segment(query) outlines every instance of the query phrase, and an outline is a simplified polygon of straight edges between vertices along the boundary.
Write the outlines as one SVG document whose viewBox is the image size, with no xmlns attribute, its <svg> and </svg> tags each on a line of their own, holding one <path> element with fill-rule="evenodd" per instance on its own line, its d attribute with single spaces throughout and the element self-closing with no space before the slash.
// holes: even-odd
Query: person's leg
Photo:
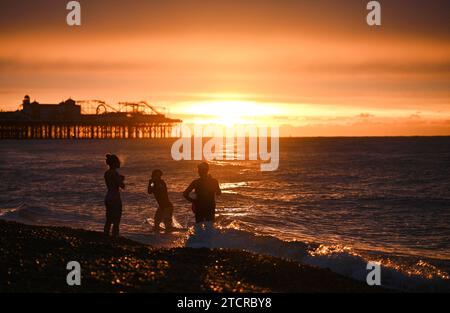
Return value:
<svg viewBox="0 0 450 313">
<path fill-rule="evenodd" d="M 195 214 L 195 222 L 196 222 L 194 226 L 194 232 L 198 234 L 199 232 L 203 231 L 203 224 L 205 219 L 204 215 L 201 210 L 197 210 Z"/>
<path fill-rule="evenodd" d="M 113 238 L 117 238 L 119 237 L 121 216 L 122 214 L 122 209 L 121 205 L 115 210 L 113 218 L 112 235 Z"/>
<path fill-rule="evenodd" d="M 173 226 L 173 207 L 169 207 L 164 209 L 164 223 L 166 232 L 172 231 L 174 227 Z"/>
<path fill-rule="evenodd" d="M 205 213 L 204 220 L 205 232 L 208 237 L 211 237 L 213 233 L 214 229 L 215 210 L 213 209 L 206 211 Z"/>
<path fill-rule="evenodd" d="M 114 223 L 112 227 L 112 237 L 114 238 L 118 238 L 119 236 L 119 225 L 121 224 L 117 223 Z"/>
<path fill-rule="evenodd" d="M 111 227 L 111 223 L 112 224 L 110 220 L 107 219 L 104 226 L 104 234 L 107 236 L 109 236 Z"/>
<path fill-rule="evenodd" d="M 201 222 L 197 222 L 196 224 L 195 222 L 194 229 L 194 233 L 197 234 L 201 233 L 203 230 L 203 223 Z"/>
<path fill-rule="evenodd" d="M 211 208 L 205 215 L 206 215 L 205 217 L 206 221 L 213 223 L 214 223 L 215 219 L 215 208 Z"/>
<path fill-rule="evenodd" d="M 210 220 L 206 221 L 204 222 L 205 228 L 205 230 L 209 230 L 214 229 L 214 222 Z"/>
<path fill-rule="evenodd" d="M 112 222 L 111 219 L 111 209 L 105 202 L 106 210 L 106 219 L 104 227 L 104 234 L 107 236 L 109 236 Z"/>
<path fill-rule="evenodd" d="M 211 235 L 214 229 L 214 215 L 213 213 L 209 213 L 206 217 L 205 220 L 204 225 L 205 223 L 205 232 L 209 235 Z"/>
<path fill-rule="evenodd" d="M 154 230 L 155 232 L 159 232 L 160 230 L 160 224 L 162 220 L 162 210 L 159 208 L 158 208 L 155 213 L 154 220 Z"/>
</svg>

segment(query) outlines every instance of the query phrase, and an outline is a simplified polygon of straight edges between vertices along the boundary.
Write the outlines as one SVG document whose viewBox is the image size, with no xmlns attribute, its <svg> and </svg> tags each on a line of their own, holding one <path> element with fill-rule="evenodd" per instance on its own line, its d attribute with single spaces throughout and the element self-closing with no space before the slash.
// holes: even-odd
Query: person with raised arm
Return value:
<svg viewBox="0 0 450 313">
<path fill-rule="evenodd" d="M 165 182 L 162 178 L 163 173 L 160 169 L 155 169 L 152 173 L 151 179 L 149 180 L 148 189 L 148 193 L 153 194 L 158 204 L 158 208 L 155 213 L 154 222 L 154 231 L 159 233 L 161 221 L 163 222 L 165 227 L 165 232 L 171 232 L 173 229 L 173 206 L 168 197 L 168 191 L 167 186 Z"/>
</svg>

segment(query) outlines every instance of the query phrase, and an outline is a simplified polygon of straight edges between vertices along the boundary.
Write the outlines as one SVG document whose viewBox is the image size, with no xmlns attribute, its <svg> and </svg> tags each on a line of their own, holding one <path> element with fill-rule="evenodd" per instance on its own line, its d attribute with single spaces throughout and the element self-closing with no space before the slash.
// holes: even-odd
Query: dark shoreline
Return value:
<svg viewBox="0 0 450 313">
<path fill-rule="evenodd" d="M 357 292 L 380 292 L 384 289 L 370 287 L 364 283 L 355 281 L 329 271 L 277 258 L 259 255 L 237 250 L 177 248 L 169 249 L 157 249 L 123 238 L 113 243 L 101 233 L 64 227 L 51 227 L 33 226 L 0 220 L 0 292 L 163 292 L 192 293 L 215 292 Z M 78 261 L 81 265 L 81 286 L 68 287 L 65 276 L 70 272 L 66 268 L 68 261 Z"/>
</svg>

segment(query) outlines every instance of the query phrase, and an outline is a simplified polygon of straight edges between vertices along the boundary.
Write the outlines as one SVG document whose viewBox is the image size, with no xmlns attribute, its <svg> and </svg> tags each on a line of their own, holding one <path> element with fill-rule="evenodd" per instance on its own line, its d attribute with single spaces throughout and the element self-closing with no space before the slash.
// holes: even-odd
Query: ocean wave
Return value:
<svg viewBox="0 0 450 313">
<path fill-rule="evenodd" d="M 13 207 L 3 208 L 0 211 L 0 217 L 5 220 L 14 221 L 22 223 L 37 223 L 44 219 L 51 214 L 51 210 L 45 206 L 33 206 L 23 203 Z"/>
<path fill-rule="evenodd" d="M 20 223 L 36 225 L 53 225 L 58 226 L 75 225 L 79 225 L 92 220 L 92 216 L 71 210 L 54 210 L 44 205 L 36 204 L 20 203 L 19 205 L 0 208 L 0 218 L 5 220 L 18 222 Z"/>
<path fill-rule="evenodd" d="M 393 256 L 379 254 L 375 256 L 369 257 L 355 251 L 351 247 L 332 244 L 328 245 L 324 244 L 308 243 L 297 241 L 286 241 L 270 236 L 264 236 L 233 228 L 220 227 L 210 230 L 206 230 L 196 233 L 191 229 L 184 246 L 194 248 L 217 248 L 236 249 L 293 260 L 305 264 L 327 269 L 348 277 L 365 282 L 368 273 L 367 266 L 369 261 L 381 263 L 381 282 L 383 287 L 399 290 L 423 292 L 442 291 L 450 291 L 450 282 L 448 273 L 423 260 L 411 263 L 402 263 L 398 260 L 393 261 Z"/>
</svg>

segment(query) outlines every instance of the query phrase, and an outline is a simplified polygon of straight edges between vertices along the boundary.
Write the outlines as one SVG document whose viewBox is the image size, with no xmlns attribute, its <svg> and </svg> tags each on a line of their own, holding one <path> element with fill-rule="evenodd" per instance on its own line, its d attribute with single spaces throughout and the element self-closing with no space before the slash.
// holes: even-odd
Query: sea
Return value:
<svg viewBox="0 0 450 313">
<path fill-rule="evenodd" d="M 260 161 L 210 161 L 211 175 L 218 179 L 223 193 L 217 199 L 216 229 L 197 233 L 193 231 L 194 219 L 190 204 L 182 197 L 182 193 L 197 175 L 197 161 L 173 160 L 171 154 L 172 139 L 100 140 L 0 140 L 0 218 L 28 224 L 63 226 L 102 231 L 105 218 L 104 198 L 106 191 L 103 175 L 106 169 L 105 154 L 116 153 L 123 163 L 119 171 L 125 178 L 126 189 L 122 191 L 123 211 L 120 235 L 156 247 L 200 247 L 237 249 L 284 258 L 323 268 L 365 282 L 373 267 L 368 266 L 369 262 L 380 264 L 381 286 L 397 290 L 425 292 L 450 291 L 450 137 L 372 137 L 368 138 L 281 138 L 279 167 L 276 171 L 260 172 Z M 174 217 L 179 230 L 171 234 L 154 234 L 150 223 L 156 210 L 156 203 L 152 195 L 147 194 L 147 186 L 152 170 L 161 169 L 169 190 L 169 196 L 174 205 Z"/>
</svg>

